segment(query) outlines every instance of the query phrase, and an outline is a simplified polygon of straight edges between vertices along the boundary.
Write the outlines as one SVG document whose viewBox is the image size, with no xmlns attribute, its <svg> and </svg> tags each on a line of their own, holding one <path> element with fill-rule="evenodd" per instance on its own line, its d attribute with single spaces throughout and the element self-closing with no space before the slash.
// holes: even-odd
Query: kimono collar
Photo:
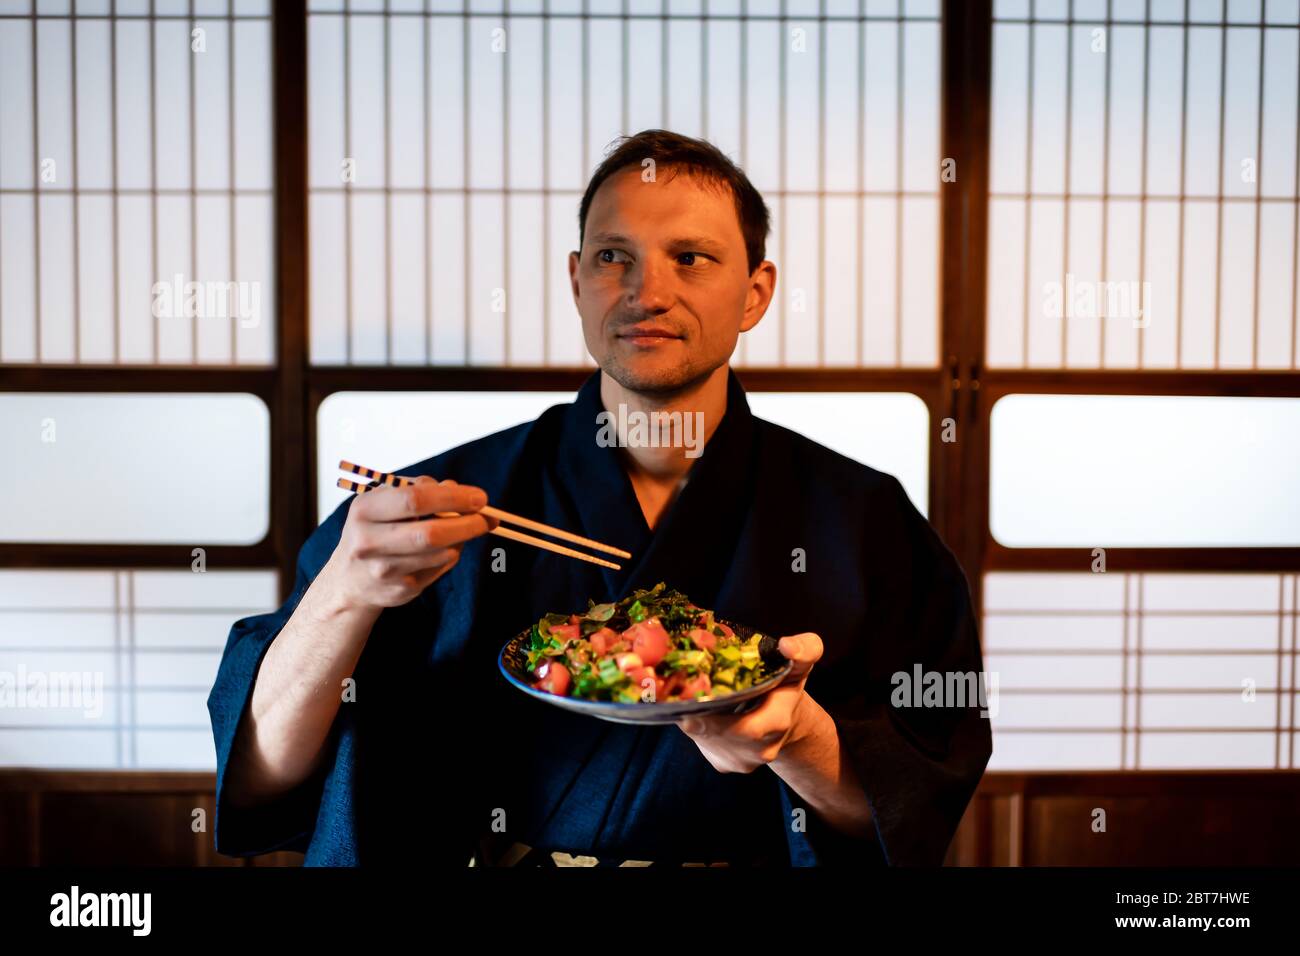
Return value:
<svg viewBox="0 0 1300 956">
<path fill-rule="evenodd" d="M 558 443 L 556 472 L 561 488 L 580 517 L 584 535 L 633 553 L 633 559 L 621 559 L 622 570 L 601 569 L 611 599 L 618 599 L 637 588 L 647 588 L 662 580 L 699 602 L 712 600 L 734 555 L 734 546 L 752 499 L 755 470 L 755 422 L 744 392 L 734 371 L 728 370 L 726 412 L 688 474 L 689 478 L 653 532 L 648 527 L 618 447 L 596 443 L 606 412 L 600 394 L 601 373 L 597 371 L 585 382 L 565 414 Z"/>
</svg>

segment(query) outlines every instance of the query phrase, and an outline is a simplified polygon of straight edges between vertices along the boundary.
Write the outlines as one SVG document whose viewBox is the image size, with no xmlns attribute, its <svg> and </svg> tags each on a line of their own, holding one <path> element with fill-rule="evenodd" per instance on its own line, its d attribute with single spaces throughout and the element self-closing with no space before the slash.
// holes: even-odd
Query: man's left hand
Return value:
<svg viewBox="0 0 1300 956">
<path fill-rule="evenodd" d="M 706 715 L 681 718 L 676 723 L 696 744 L 700 751 L 717 771 L 727 773 L 749 773 L 775 760 L 789 740 L 797 739 L 809 730 L 804 719 L 811 708 L 801 706 L 808 699 L 804 687 L 812 667 L 823 655 L 823 642 L 817 634 L 809 632 L 781 638 L 778 648 L 785 657 L 793 661 L 793 667 L 783 682 L 761 698 L 761 703 L 747 713 Z"/>
</svg>

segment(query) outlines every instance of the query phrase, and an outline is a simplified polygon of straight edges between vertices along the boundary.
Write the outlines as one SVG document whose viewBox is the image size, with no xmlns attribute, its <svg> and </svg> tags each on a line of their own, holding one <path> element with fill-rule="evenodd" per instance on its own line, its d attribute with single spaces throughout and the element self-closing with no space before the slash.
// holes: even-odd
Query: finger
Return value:
<svg viewBox="0 0 1300 956">
<path fill-rule="evenodd" d="M 409 556 L 426 555 L 433 551 L 458 546 L 489 532 L 492 523 L 482 515 L 472 514 L 453 518 L 431 518 L 418 521 L 381 523 L 368 534 L 368 546 L 362 551 L 362 557 L 387 556 Z"/>
<path fill-rule="evenodd" d="M 677 723 L 689 736 L 710 737 L 736 732 L 745 720 L 753 715 L 757 710 L 741 714 L 714 714 L 690 716 L 677 719 Z"/>
<path fill-rule="evenodd" d="M 460 485 L 458 482 L 451 479 L 443 479 L 441 484 L 456 486 L 456 488 L 466 488 L 474 492 L 482 492 L 482 489 L 474 485 Z M 484 517 L 487 521 L 487 529 L 500 528 L 500 519 L 484 515 Z M 459 507 L 454 511 L 460 511 L 462 515 L 469 513 Z M 477 498 L 472 498 L 472 501 L 477 501 Z M 420 477 L 429 477 L 422 474 Z"/>
<path fill-rule="evenodd" d="M 390 579 L 411 575 L 417 577 L 440 574 L 460 558 L 460 548 L 441 548 L 420 555 L 400 557 L 384 556 L 373 559 L 381 564 L 384 575 Z"/>
<path fill-rule="evenodd" d="M 767 746 L 784 740 L 790 730 L 791 714 L 772 710 L 761 713 L 757 711 L 742 716 L 722 715 L 713 715 L 681 718 L 677 723 L 686 734 L 693 739 L 700 740 L 708 738 L 726 738 L 737 741 L 745 741 L 757 746 Z"/>
<path fill-rule="evenodd" d="M 384 486 L 361 495 L 352 507 L 364 521 L 391 522 L 427 517 L 437 512 L 453 511 L 462 514 L 473 514 L 488 503 L 486 494 L 481 488 L 449 482 L 440 483 L 427 476 L 419 476 L 415 484 L 401 487 Z"/>
<path fill-rule="evenodd" d="M 426 568 L 420 571 L 415 572 L 416 586 L 421 592 L 447 571 L 450 565 L 455 564 L 459 557 L 459 552 L 450 550 L 446 552 L 450 559 L 435 566 Z"/>
<path fill-rule="evenodd" d="M 482 489 L 475 486 L 460 486 L 457 482 L 452 479 L 444 479 L 440 484 L 450 486 L 463 487 L 475 492 L 482 491 Z M 489 524 L 489 531 L 501 525 L 501 519 L 493 517 L 484 516 Z M 456 510 L 461 512 L 462 514 L 467 513 L 464 508 L 457 508 Z"/>
<path fill-rule="evenodd" d="M 706 726 L 702 718 L 694 717 L 679 718 L 676 722 L 679 728 L 690 737 L 706 736 L 708 735 Z"/>
<path fill-rule="evenodd" d="M 782 654 L 794 663 L 785 683 L 803 683 L 815 663 L 821 658 L 824 649 L 822 640 L 816 633 L 807 632 L 781 638 L 778 644 L 778 648 Z"/>
</svg>

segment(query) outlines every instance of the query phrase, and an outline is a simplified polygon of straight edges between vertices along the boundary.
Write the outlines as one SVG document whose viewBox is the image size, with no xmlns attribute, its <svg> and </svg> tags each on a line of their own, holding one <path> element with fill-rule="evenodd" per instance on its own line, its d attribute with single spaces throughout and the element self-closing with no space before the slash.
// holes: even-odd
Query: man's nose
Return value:
<svg viewBox="0 0 1300 956">
<path fill-rule="evenodd" d="M 634 268 L 626 272 L 625 304 L 628 309 L 650 313 L 664 312 L 672 306 L 672 275 L 670 270 L 664 263 L 643 260 Z"/>
</svg>

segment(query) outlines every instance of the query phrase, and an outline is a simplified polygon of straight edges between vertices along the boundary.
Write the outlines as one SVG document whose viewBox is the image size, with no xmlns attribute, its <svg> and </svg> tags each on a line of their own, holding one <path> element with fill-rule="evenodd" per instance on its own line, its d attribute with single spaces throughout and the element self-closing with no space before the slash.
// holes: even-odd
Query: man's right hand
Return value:
<svg viewBox="0 0 1300 956">
<path fill-rule="evenodd" d="M 232 805 L 251 805 L 286 793 L 307 779 L 320 762 L 326 740 L 341 704 L 340 687 L 353 673 L 375 622 L 384 608 L 405 605 L 455 565 L 466 542 L 490 531 L 500 522 L 477 513 L 487 504 L 483 489 L 420 476 L 412 486 L 384 486 L 358 496 L 351 505 L 334 552 L 303 595 L 284 627 L 266 650 L 256 674 L 247 719 L 242 721 L 229 757 L 226 792 Z M 456 517 L 435 517 L 439 512 L 457 512 Z"/>
<path fill-rule="evenodd" d="M 413 485 L 395 487 L 386 485 L 358 496 L 349 509 L 338 545 L 324 568 L 333 601 L 345 609 L 375 611 L 407 604 L 455 565 L 466 542 L 489 532 L 500 523 L 477 512 L 487 504 L 487 495 L 481 488 L 419 476 Z M 458 512 L 457 517 L 436 517 L 444 512 Z"/>
</svg>

